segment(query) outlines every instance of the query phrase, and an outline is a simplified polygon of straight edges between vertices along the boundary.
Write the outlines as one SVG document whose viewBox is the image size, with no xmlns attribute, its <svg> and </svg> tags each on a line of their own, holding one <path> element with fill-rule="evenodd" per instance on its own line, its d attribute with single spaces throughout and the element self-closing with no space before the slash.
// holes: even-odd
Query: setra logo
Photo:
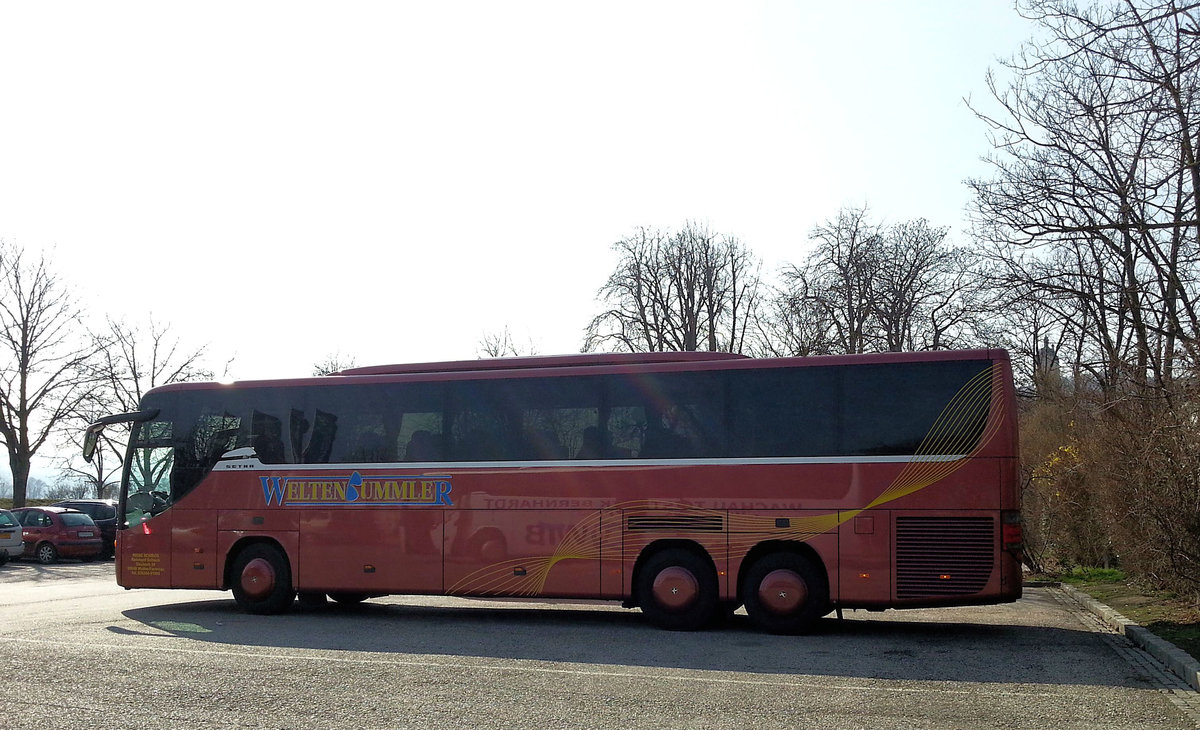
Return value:
<svg viewBox="0 0 1200 730">
<path fill-rule="evenodd" d="M 315 476 L 281 477 L 259 477 L 267 506 L 432 506 L 439 505 L 454 506 L 449 494 L 452 488 L 450 476 L 407 475 L 393 476 L 363 476 L 357 470 L 347 477 Z"/>
</svg>

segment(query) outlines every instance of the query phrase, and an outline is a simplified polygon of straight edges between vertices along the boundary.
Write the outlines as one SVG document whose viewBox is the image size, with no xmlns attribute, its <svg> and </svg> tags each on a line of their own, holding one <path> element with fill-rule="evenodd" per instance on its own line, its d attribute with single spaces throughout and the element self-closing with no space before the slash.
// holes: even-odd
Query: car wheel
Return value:
<svg viewBox="0 0 1200 730">
<path fill-rule="evenodd" d="M 232 589 L 235 600 L 247 612 L 257 614 L 271 614 L 283 612 L 291 606 L 296 594 L 291 579 L 290 564 L 281 550 L 272 544 L 257 543 L 249 546 L 239 553 L 233 566 Z"/>
<path fill-rule="evenodd" d="M 58 559 L 58 552 L 54 545 L 50 543 L 40 543 L 35 550 L 35 557 L 40 564 L 46 565 L 55 563 Z"/>
<path fill-rule="evenodd" d="M 0 566 L 4 565 L 8 562 L 10 557 L 7 551 L 0 550 Z"/>
</svg>

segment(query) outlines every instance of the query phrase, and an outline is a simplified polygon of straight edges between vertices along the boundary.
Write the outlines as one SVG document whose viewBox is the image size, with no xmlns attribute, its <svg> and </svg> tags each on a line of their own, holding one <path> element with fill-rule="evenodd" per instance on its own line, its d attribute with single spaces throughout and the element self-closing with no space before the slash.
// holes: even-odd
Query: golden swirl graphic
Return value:
<svg viewBox="0 0 1200 730">
<path fill-rule="evenodd" d="M 622 555 L 625 522 L 632 517 L 657 517 L 665 519 L 700 520 L 708 518 L 724 525 L 724 530 L 708 534 L 727 536 L 727 546 L 712 556 L 718 561 L 747 552 L 768 533 L 776 540 L 805 541 L 830 531 L 863 512 L 915 493 L 944 479 L 985 448 L 1006 421 L 1008 415 L 1002 366 L 994 363 L 969 380 L 946 405 L 915 453 L 885 490 L 863 507 L 817 515 L 789 517 L 790 527 L 777 528 L 775 515 L 746 515 L 659 500 L 638 500 L 615 504 L 603 511 L 610 516 L 602 522 L 602 511 L 596 511 L 570 528 L 551 555 L 517 558 L 489 565 L 465 576 L 450 587 L 449 592 L 488 595 L 535 596 L 542 593 L 553 567 L 564 560 L 599 560 L 602 555 Z M 977 425 L 982 417 L 986 418 L 981 434 Z"/>
</svg>

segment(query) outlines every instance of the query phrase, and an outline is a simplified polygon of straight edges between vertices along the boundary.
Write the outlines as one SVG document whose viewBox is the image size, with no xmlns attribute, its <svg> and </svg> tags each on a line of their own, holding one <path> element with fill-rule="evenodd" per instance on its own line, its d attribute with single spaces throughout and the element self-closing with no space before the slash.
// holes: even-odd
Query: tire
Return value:
<svg viewBox="0 0 1200 730">
<path fill-rule="evenodd" d="M 9 553 L 5 550 L 0 550 L 0 566 L 7 564 L 10 558 Z"/>
<path fill-rule="evenodd" d="M 822 571 L 806 558 L 798 554 L 787 552 L 770 553 L 756 561 L 745 575 L 742 588 L 742 596 L 748 614 L 753 622 L 765 631 L 777 634 L 796 634 L 809 630 L 817 619 L 829 612 L 829 594 L 827 581 Z"/>
<path fill-rule="evenodd" d="M 718 585 L 715 571 L 709 562 L 693 552 L 678 548 L 667 548 L 652 555 L 640 569 L 635 588 L 638 604 L 651 623 L 661 628 L 680 631 L 691 631 L 699 629 L 710 623 L 716 616 L 718 607 Z"/>
<path fill-rule="evenodd" d="M 34 555 L 38 563 L 45 565 L 56 563 L 58 559 L 58 552 L 54 545 L 47 542 L 38 544 L 35 548 Z"/>
<path fill-rule="evenodd" d="M 291 578 L 290 564 L 281 550 L 273 544 L 257 543 L 249 546 L 240 552 L 234 562 L 232 576 L 232 592 L 237 603 L 243 610 L 253 614 L 276 614 L 285 611 L 291 606 L 296 594 Z"/>
</svg>

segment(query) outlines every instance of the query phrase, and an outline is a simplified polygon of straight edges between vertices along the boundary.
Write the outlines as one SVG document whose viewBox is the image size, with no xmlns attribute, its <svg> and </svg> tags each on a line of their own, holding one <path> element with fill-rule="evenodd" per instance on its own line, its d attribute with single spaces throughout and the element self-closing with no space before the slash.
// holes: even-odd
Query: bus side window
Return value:
<svg viewBox="0 0 1200 730">
<path fill-rule="evenodd" d="M 303 463 L 328 463 L 338 431 L 338 415 L 317 409 L 313 422 L 312 435 L 303 454 Z"/>
<path fill-rule="evenodd" d="M 644 439 L 647 431 L 645 409 L 640 406 L 621 406 L 611 408 L 607 422 L 608 432 L 608 458 L 636 458 L 642 455 Z"/>
<path fill-rule="evenodd" d="M 276 464 L 285 462 L 282 435 L 282 425 L 280 419 L 254 409 L 251 419 L 251 443 L 260 461 L 265 464 Z"/>
</svg>

